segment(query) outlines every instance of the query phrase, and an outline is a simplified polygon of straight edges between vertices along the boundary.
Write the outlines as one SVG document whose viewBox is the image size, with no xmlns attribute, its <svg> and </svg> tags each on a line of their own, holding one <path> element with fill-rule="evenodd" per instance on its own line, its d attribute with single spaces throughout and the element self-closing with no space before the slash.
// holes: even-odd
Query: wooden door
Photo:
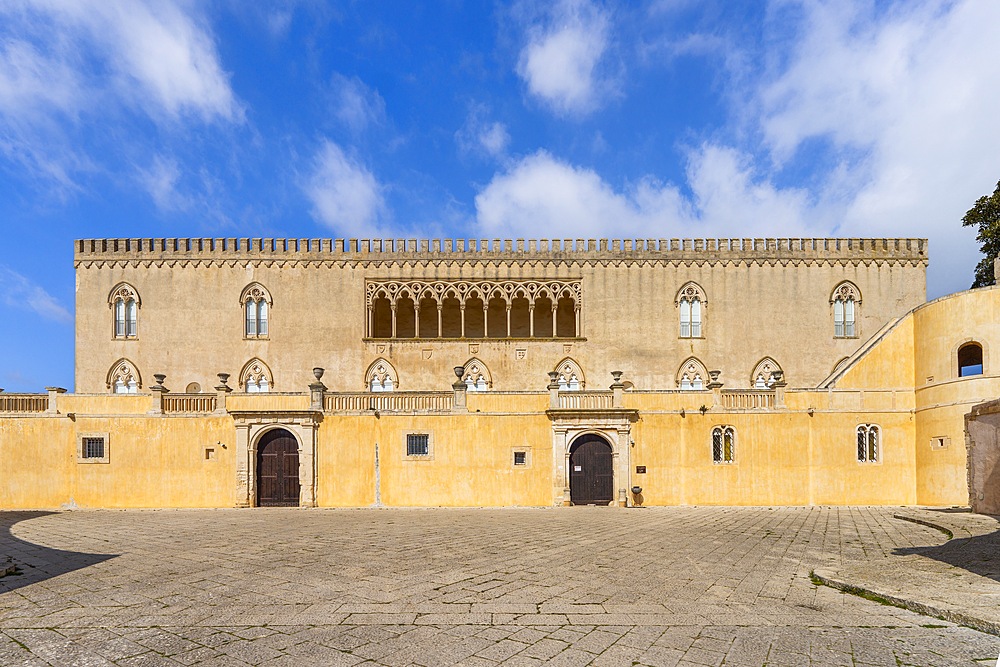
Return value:
<svg viewBox="0 0 1000 667">
<path fill-rule="evenodd" d="M 613 500 L 613 459 L 611 445 L 603 438 L 592 433 L 580 437 L 572 446 L 570 454 L 570 479 L 571 501 L 574 505 L 584 505 L 588 504 L 607 505 Z"/>
<path fill-rule="evenodd" d="M 257 444 L 257 506 L 297 506 L 299 502 L 299 469 L 297 441 L 291 433 L 280 428 L 266 433 Z"/>
</svg>

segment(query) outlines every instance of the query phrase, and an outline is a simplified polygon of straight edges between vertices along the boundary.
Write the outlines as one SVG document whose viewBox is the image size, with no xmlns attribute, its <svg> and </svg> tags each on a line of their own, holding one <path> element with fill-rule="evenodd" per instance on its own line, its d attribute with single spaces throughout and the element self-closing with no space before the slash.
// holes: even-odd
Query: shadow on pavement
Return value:
<svg viewBox="0 0 1000 667">
<path fill-rule="evenodd" d="M 17 572 L 0 578 L 0 594 L 77 570 L 117 557 L 119 554 L 101 554 L 77 552 L 55 549 L 24 541 L 14 536 L 11 531 L 16 523 L 59 513 L 44 511 L 0 511 L 0 559 L 6 561 L 8 557 L 13 558 L 13 564 L 17 566 Z"/>
<path fill-rule="evenodd" d="M 896 548 L 893 553 L 897 555 L 908 555 L 913 554 L 936 560 L 1000 582 L 1000 517 L 990 517 L 997 521 L 995 530 L 984 534 L 966 538 L 952 538 L 940 546 Z"/>
</svg>

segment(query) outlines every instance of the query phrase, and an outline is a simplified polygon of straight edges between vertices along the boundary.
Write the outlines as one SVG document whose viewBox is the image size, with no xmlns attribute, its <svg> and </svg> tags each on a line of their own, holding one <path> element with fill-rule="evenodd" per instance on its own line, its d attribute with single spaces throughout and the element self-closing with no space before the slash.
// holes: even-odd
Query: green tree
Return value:
<svg viewBox="0 0 1000 667">
<path fill-rule="evenodd" d="M 976 265 L 975 278 L 972 288 L 994 285 L 995 281 L 993 265 L 996 257 L 1000 256 L 1000 180 L 992 195 L 980 197 L 973 207 L 967 211 L 962 220 L 963 226 L 974 226 L 978 228 L 976 240 L 980 242 L 980 249 L 985 257 Z"/>
</svg>

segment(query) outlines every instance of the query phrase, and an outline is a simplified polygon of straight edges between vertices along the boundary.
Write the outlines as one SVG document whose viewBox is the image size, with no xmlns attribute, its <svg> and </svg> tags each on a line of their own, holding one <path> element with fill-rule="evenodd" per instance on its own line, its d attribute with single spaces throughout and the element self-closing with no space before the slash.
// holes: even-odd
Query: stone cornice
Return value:
<svg viewBox="0 0 1000 667">
<path fill-rule="evenodd" d="M 76 268 L 208 266 L 306 266 L 329 268 L 363 265 L 367 267 L 392 269 L 456 263 L 467 264 L 548 266 L 648 264 L 653 265 L 739 265 L 892 264 L 927 265 L 927 239 L 773 239 L 668 239 L 622 240 L 592 239 L 562 240 L 368 240 L 224 238 L 210 239 L 142 239 L 84 239 L 75 241 L 74 259 Z"/>
</svg>

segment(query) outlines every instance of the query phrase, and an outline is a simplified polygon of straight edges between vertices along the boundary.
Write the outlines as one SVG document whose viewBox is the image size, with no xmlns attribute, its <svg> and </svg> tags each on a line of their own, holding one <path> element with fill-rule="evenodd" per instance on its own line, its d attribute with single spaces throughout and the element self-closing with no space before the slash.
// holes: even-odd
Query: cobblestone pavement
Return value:
<svg viewBox="0 0 1000 667">
<path fill-rule="evenodd" d="M 893 550 L 940 544 L 944 539 L 938 530 L 892 518 L 893 508 L 562 508 L 485 510 L 301 510 L 297 509 L 28 512 L 0 512 L 0 553 L 12 556 L 24 573 L 0 579 L 0 665 L 240 666 L 245 665 L 753 665 L 773 667 L 807 665 L 995 665 L 1000 638 L 812 584 L 810 570 L 891 555 Z"/>
</svg>

